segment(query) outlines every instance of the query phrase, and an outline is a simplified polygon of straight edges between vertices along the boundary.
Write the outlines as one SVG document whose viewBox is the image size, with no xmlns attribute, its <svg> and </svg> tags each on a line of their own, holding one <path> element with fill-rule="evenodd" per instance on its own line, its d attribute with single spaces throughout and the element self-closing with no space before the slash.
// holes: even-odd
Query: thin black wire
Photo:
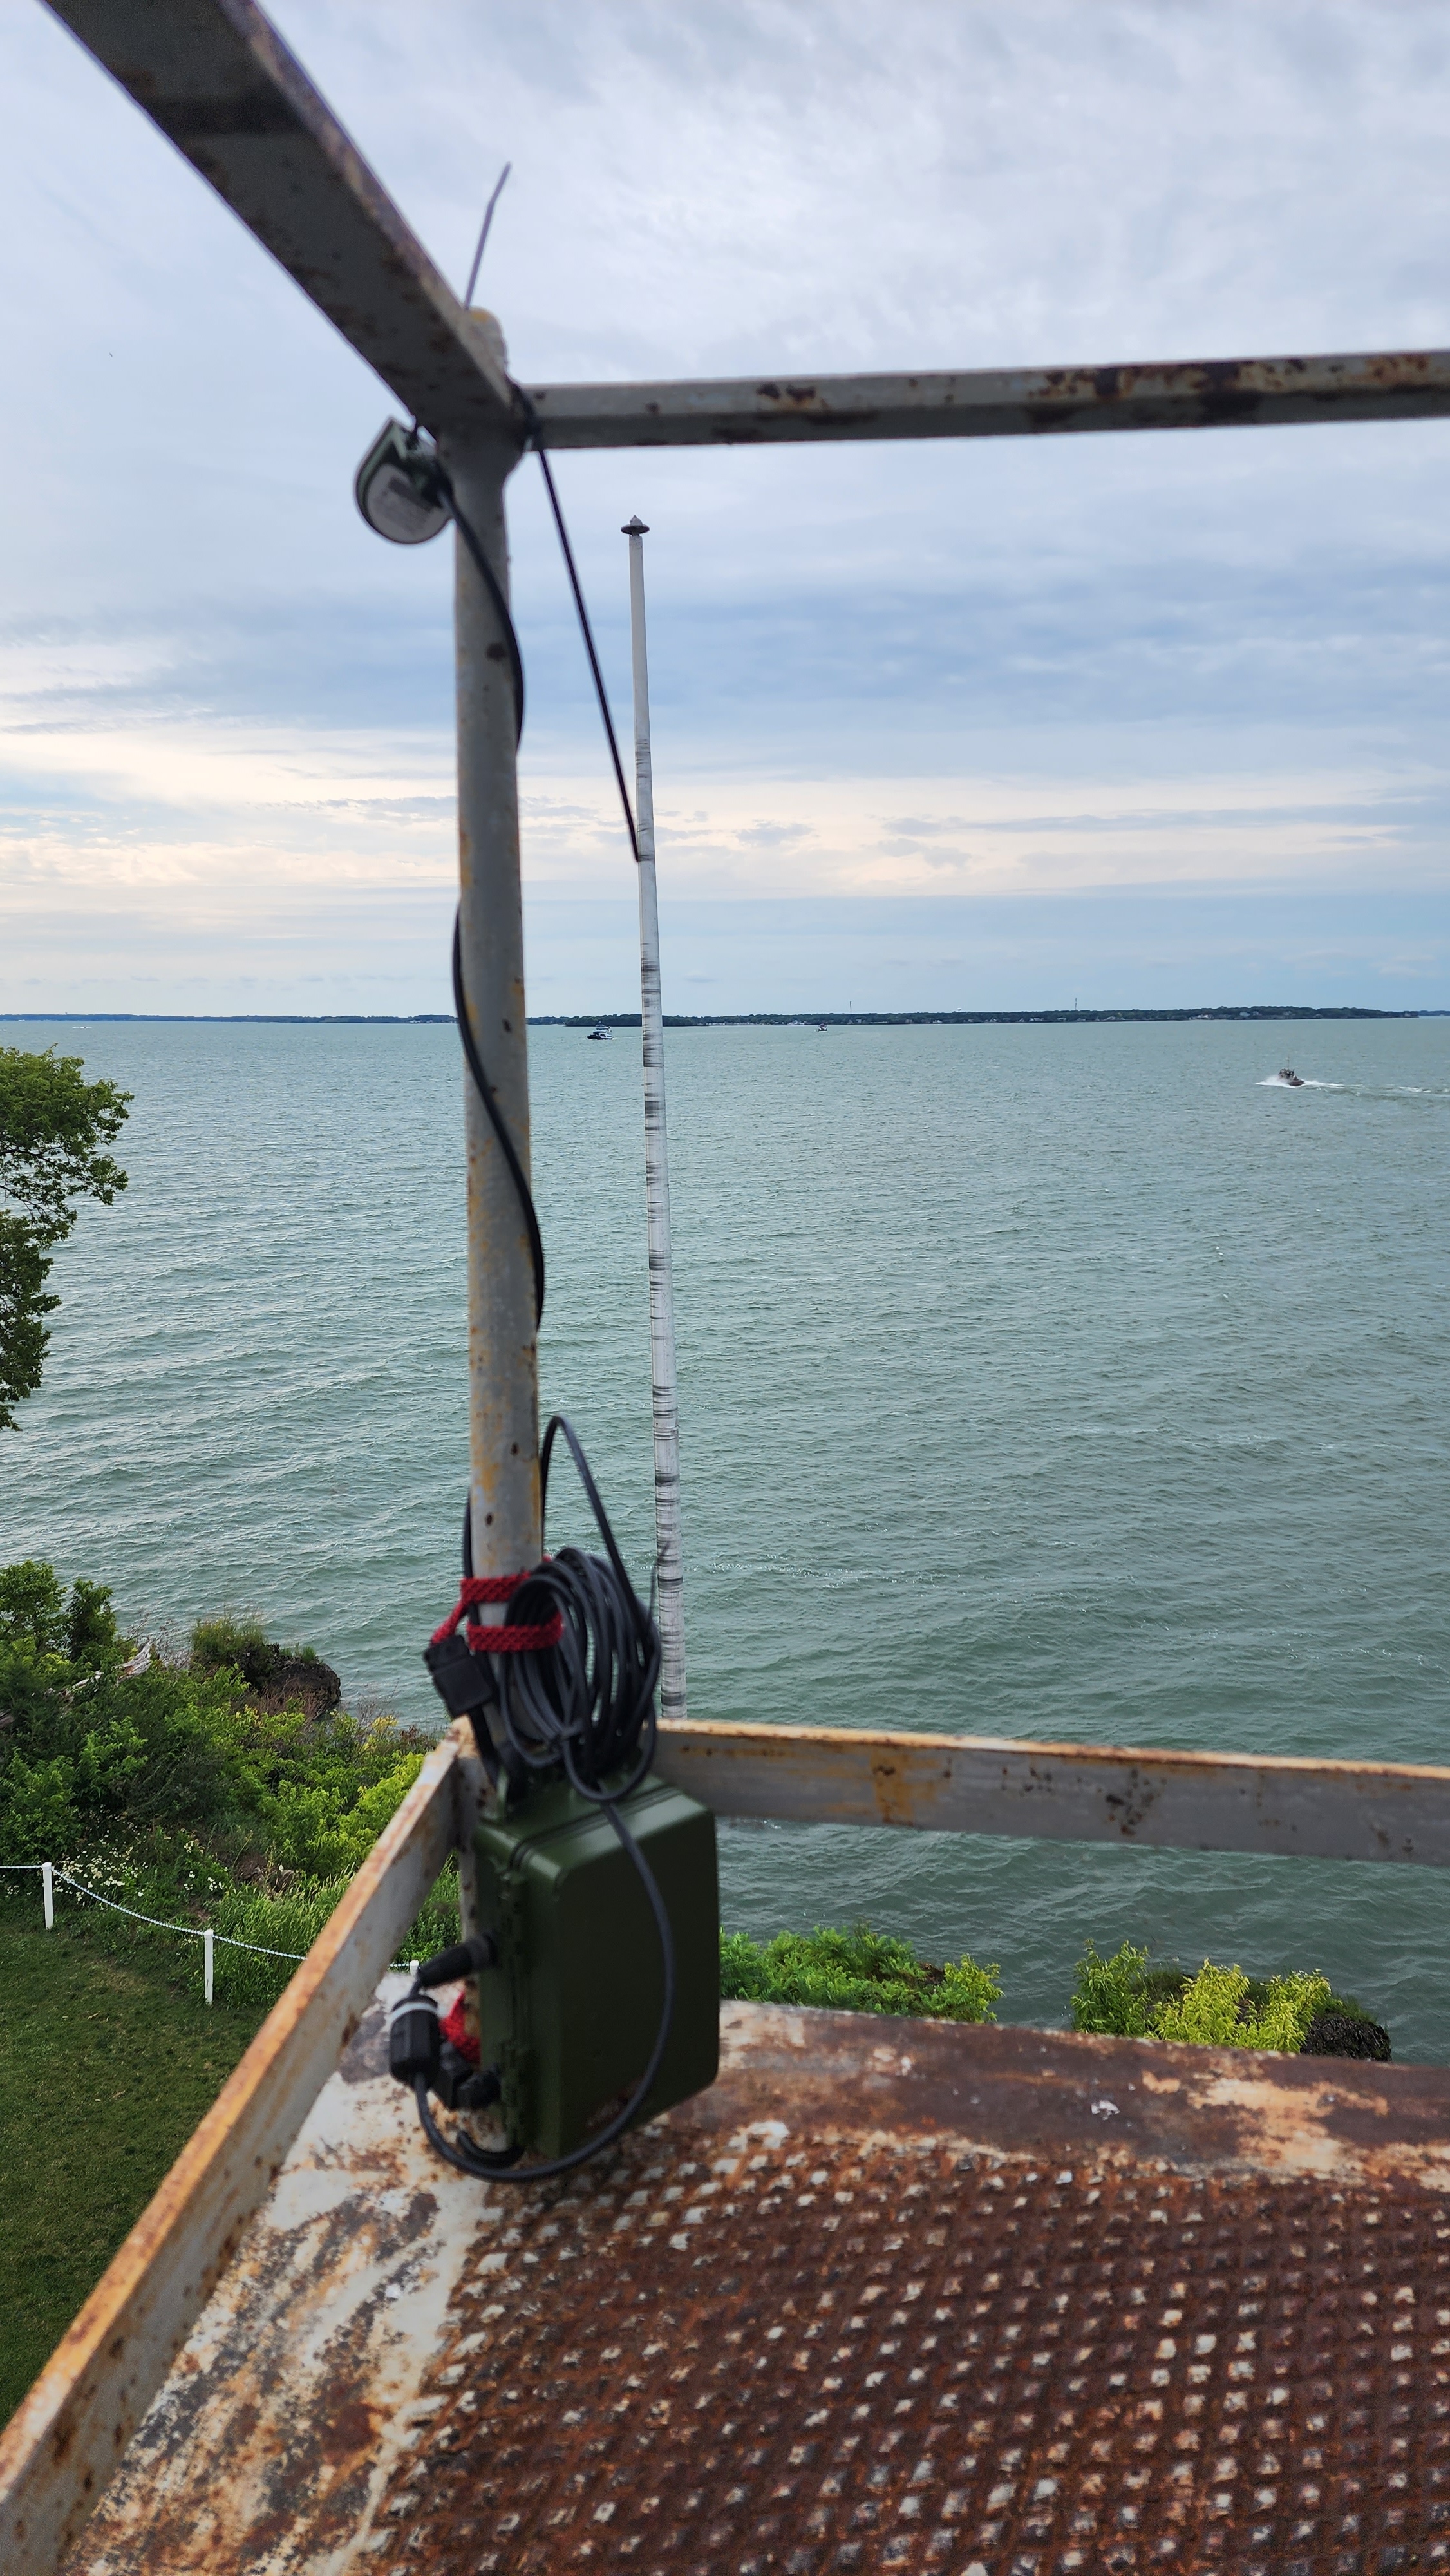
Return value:
<svg viewBox="0 0 1450 2576">
<path fill-rule="evenodd" d="M 462 973 L 461 910 L 455 913 L 452 954 L 452 977 L 456 1019 L 468 1067 L 512 1178 L 528 1232 L 535 1293 L 536 1326 L 542 1319 L 545 1299 L 545 1259 L 541 1233 L 531 1191 L 515 1147 L 501 1116 L 473 1034 Z M 521 652 L 508 601 L 474 529 L 459 509 L 453 483 L 440 459 L 433 464 L 438 487 L 447 501 L 458 530 L 483 581 L 505 639 L 514 691 L 517 745 L 522 736 L 525 708 L 525 683 Z"/>
<path fill-rule="evenodd" d="M 477 534 L 459 508 L 452 480 L 441 460 L 435 457 L 432 464 L 438 488 L 447 502 L 457 528 L 483 581 L 501 628 L 509 657 L 515 704 L 516 726 L 516 748 L 522 737 L 525 715 L 525 680 L 520 646 L 507 599 Z"/>
<path fill-rule="evenodd" d="M 550 1419 L 540 1454 L 541 1520 L 554 1437 L 562 1430 L 605 1544 L 608 1562 L 568 1547 L 539 1567 L 512 1598 L 507 1617 L 528 1624 L 559 1609 L 564 1626 L 560 1646 L 539 1653 L 498 1658 L 500 1714 L 510 1750 L 530 1769 L 561 1766 L 575 1792 L 599 1806 L 641 1879 L 660 1938 L 664 1988 L 661 2017 L 647 2064 L 626 2105 L 602 2130 L 564 2157 L 514 2172 L 521 2149 L 495 2153 L 444 2137 L 430 2111 L 426 2077 L 418 2076 L 414 2088 L 421 2124 L 434 2150 L 454 2168 L 481 2178 L 535 2183 L 571 2171 L 611 2146 L 637 2116 L 655 2082 L 673 2024 L 677 1977 L 672 1928 L 656 1880 L 616 1805 L 642 1782 L 653 1756 L 658 1726 L 654 1698 L 661 1665 L 657 1623 L 636 1595 L 584 1452 L 565 1417 Z M 542 1318 L 545 1285 L 544 1250 L 531 1191 L 499 1111 L 473 1035 L 463 982 L 460 921 L 456 914 L 453 944 L 453 1000 L 466 1060 L 511 1175 L 529 1231 L 537 1320 Z M 635 822 L 598 655 L 563 512 L 544 448 L 536 445 L 597 696 L 634 860 L 640 857 Z M 525 701 L 522 657 L 507 599 L 476 534 L 458 508 L 452 481 L 439 461 L 437 479 L 499 620 L 508 651 L 515 697 L 516 742 L 522 737 Z M 471 1495 L 463 1523 L 464 1571 L 472 1572 Z M 537 441 L 539 418 L 526 394 L 516 388 Z M 624 1770 L 628 1778 L 607 1788 L 605 1776 Z M 480 239 L 480 258 L 497 189 Z M 489 1735 L 481 1711 L 474 1729 Z"/>
<path fill-rule="evenodd" d="M 463 299 L 466 308 L 471 305 L 495 209 L 511 171 L 511 163 L 506 162 L 490 196 L 484 214 L 480 233 Z"/>
<path fill-rule="evenodd" d="M 456 911 L 452 946 L 452 973 L 456 1020 L 469 1070 L 509 1170 L 526 1223 L 533 1272 L 536 1325 L 541 1321 L 545 1302 L 545 1255 L 537 1214 L 529 1184 L 489 1082 L 473 1035 L 463 980 L 461 944 L 461 913 Z"/>
<path fill-rule="evenodd" d="M 526 1221 L 534 1279 L 536 1324 L 542 1320 L 545 1296 L 545 1256 L 535 1206 L 518 1154 L 503 1122 L 472 1031 L 462 973 L 460 914 L 455 915 L 452 968 L 455 1011 L 465 1055 L 481 1100 L 506 1161 Z M 540 445 L 537 449 L 589 662 L 634 860 L 640 860 L 637 832 L 602 673 L 567 528 L 545 451 Z M 516 745 L 521 741 L 525 714 L 525 679 L 521 651 L 508 600 L 475 530 L 459 508 L 453 482 L 441 460 L 435 457 L 433 466 L 438 488 L 449 505 L 456 527 L 483 582 L 504 638 L 509 660 L 515 704 Z M 535 436 L 539 428 L 538 416 L 527 395 L 517 388 Z M 490 204 L 490 212 L 504 181 L 501 177 Z"/>
<path fill-rule="evenodd" d="M 532 401 L 522 387 L 513 387 L 524 409 L 546 487 L 566 567 L 610 753 L 631 848 L 636 864 L 640 857 L 635 820 L 602 673 L 567 528 L 545 448 L 541 443 L 542 425 Z"/>
</svg>

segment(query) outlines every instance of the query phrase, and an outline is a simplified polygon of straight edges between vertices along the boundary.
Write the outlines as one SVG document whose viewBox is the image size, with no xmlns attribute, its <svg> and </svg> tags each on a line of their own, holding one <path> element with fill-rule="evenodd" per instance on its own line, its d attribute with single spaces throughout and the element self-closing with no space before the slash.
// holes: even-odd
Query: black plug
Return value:
<svg viewBox="0 0 1450 2576">
<path fill-rule="evenodd" d="M 466 1978 L 498 1964 L 498 1944 L 492 1933 L 481 1933 L 452 1946 L 421 1965 L 416 1972 L 416 1985 L 425 1990 Z"/>
<path fill-rule="evenodd" d="M 393 2012 L 389 2028 L 389 2071 L 398 2081 L 411 2087 L 421 2074 L 433 2089 L 436 2085 L 440 2060 L 440 2033 L 437 2001 L 432 1995 L 410 1993 Z"/>
<path fill-rule="evenodd" d="M 490 2067 L 485 2069 L 471 2070 L 467 2079 L 459 2085 L 456 2096 L 457 2107 L 462 2110 L 471 2111 L 486 2109 L 498 2103 L 502 2096 L 501 2080 L 496 2068 Z"/>
<path fill-rule="evenodd" d="M 474 1655 L 458 1631 L 424 1650 L 424 1659 L 435 1686 L 452 1716 L 468 1715 L 494 1702 L 497 1694 L 488 1658 Z"/>
<path fill-rule="evenodd" d="M 501 2082 L 496 2068 L 479 2069 L 449 2042 L 444 2040 L 438 2074 L 430 2087 L 446 2109 L 471 2111 L 486 2109 L 501 2099 Z"/>
</svg>

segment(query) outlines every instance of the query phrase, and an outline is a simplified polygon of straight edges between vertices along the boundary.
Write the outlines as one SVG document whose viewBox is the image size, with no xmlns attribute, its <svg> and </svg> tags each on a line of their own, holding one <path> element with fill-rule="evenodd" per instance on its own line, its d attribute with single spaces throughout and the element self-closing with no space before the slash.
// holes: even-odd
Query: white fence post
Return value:
<svg viewBox="0 0 1450 2576">
<path fill-rule="evenodd" d="M 211 2006 L 214 2000 L 214 1936 L 211 1928 L 206 1928 L 203 1933 L 204 1987 L 206 2005 Z"/>
<path fill-rule="evenodd" d="M 53 1879 L 53 1865 L 48 1861 L 42 1864 L 42 1883 L 44 1926 L 47 1931 L 54 1929 Z"/>
</svg>

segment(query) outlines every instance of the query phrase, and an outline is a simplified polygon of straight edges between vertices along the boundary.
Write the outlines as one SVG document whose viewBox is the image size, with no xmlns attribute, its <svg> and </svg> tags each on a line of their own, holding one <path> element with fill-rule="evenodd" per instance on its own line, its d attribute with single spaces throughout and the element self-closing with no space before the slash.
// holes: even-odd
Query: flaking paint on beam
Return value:
<svg viewBox="0 0 1450 2576">
<path fill-rule="evenodd" d="M 723 1816 L 797 1822 L 831 1822 L 1044 1839 L 1450 1866 L 1450 1769 L 1439 1768 L 858 1730 L 689 1723 L 661 1728 L 655 1769 Z"/>
<path fill-rule="evenodd" d="M 1432 417 L 1450 413 L 1450 351 L 1403 352 L 955 372 L 539 386 L 528 389 L 548 448 L 1020 436 Z"/>
</svg>

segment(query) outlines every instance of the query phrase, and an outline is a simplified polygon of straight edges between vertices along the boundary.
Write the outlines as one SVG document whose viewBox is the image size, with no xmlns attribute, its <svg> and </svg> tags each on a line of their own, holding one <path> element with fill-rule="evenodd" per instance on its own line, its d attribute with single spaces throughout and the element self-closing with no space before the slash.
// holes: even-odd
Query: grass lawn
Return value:
<svg viewBox="0 0 1450 2576">
<path fill-rule="evenodd" d="M 62 1920 L 49 1935 L 38 1925 L 38 1900 L 34 1926 L 13 1903 L 0 1908 L 0 2207 L 0 2424 L 8 2419 L 266 2016 L 262 2007 L 204 2006 L 196 1944 L 186 1944 L 184 1966 L 156 1946 L 139 1944 L 120 1954 L 102 1946 L 93 1928 Z"/>
</svg>

